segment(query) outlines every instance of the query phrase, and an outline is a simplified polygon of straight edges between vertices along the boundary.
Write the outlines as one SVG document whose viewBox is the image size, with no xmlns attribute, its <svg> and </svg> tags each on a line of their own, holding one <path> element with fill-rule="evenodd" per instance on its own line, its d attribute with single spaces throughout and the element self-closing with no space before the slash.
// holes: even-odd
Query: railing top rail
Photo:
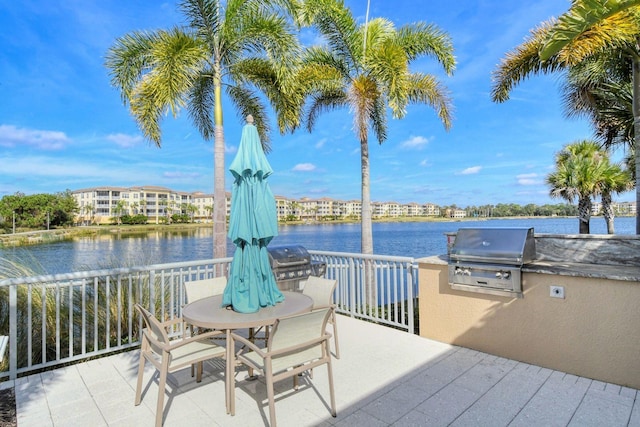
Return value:
<svg viewBox="0 0 640 427">
<path fill-rule="evenodd" d="M 43 275 L 27 277 L 13 278 L 0 280 L 0 287 L 16 285 L 69 280 L 74 280 L 104 276 L 128 274 L 156 270 L 164 270 L 191 267 L 209 264 L 219 264 L 231 262 L 232 257 L 218 259 L 189 261 L 170 263 L 117 268 L 54 274 L 52 275 Z"/>
<path fill-rule="evenodd" d="M 416 258 L 410 257 L 393 256 L 385 255 L 373 255 L 357 253 L 336 252 L 330 251 L 308 250 L 309 253 L 313 255 L 320 255 L 339 256 L 351 258 L 357 258 L 373 260 L 381 260 L 397 262 L 403 262 L 414 263 Z"/>
</svg>

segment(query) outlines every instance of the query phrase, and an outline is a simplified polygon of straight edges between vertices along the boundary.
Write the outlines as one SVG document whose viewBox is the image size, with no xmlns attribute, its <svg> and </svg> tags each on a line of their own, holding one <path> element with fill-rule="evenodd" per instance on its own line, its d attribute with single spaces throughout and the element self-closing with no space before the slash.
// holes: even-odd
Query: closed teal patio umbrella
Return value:
<svg viewBox="0 0 640 427">
<path fill-rule="evenodd" d="M 228 282 L 223 295 L 223 306 L 231 306 L 236 312 L 249 313 L 258 311 L 261 307 L 272 306 L 284 300 L 284 296 L 278 288 L 271 268 L 267 246 L 273 237 L 277 236 L 277 216 L 275 199 L 266 180 L 273 171 L 266 158 L 252 116 L 247 116 L 247 123 L 243 128 L 241 140 L 237 154 L 230 166 L 230 170 L 234 178 L 228 236 L 236 246 L 229 274 Z"/>
</svg>

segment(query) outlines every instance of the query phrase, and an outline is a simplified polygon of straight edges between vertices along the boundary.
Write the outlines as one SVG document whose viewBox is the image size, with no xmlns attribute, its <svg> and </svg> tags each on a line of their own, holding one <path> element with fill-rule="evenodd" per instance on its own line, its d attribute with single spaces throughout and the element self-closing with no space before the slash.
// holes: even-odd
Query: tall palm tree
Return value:
<svg viewBox="0 0 640 427">
<path fill-rule="evenodd" d="M 527 40 L 507 55 L 494 74 L 495 83 L 492 96 L 495 101 L 501 102 L 507 100 L 512 87 L 530 74 L 545 73 L 568 69 L 594 57 L 617 55 L 628 60 L 630 64 L 629 71 L 632 75 L 633 104 L 632 108 L 634 121 L 640 120 L 640 51 L 639 47 L 640 35 L 640 1 L 630 0 L 573 0 L 570 9 L 558 19 L 551 20 L 534 29 Z M 640 213 L 640 186 L 636 182 L 636 211 Z M 635 127 L 633 145 L 640 144 L 640 128 Z M 640 216 L 636 213 L 636 233 L 640 235 Z M 640 172 L 640 155 L 636 160 L 635 169 Z"/>
<path fill-rule="evenodd" d="M 257 91 L 262 90 L 269 101 L 277 107 L 280 92 L 275 87 L 280 77 L 286 73 L 289 54 L 298 48 L 290 17 L 295 11 L 296 0 L 182 0 L 178 7 L 186 19 L 186 25 L 158 31 L 135 31 L 117 39 L 107 53 L 106 62 L 114 86 L 120 89 L 123 101 L 127 105 L 145 137 L 161 147 L 161 119 L 169 112 L 176 116 L 180 109 L 186 107 L 192 121 L 204 139 L 214 139 L 214 257 L 226 257 L 226 217 L 224 143 L 222 98 L 224 89 L 240 118 L 252 113 L 266 150 L 268 147 L 268 122 L 265 104 Z"/>
<path fill-rule="evenodd" d="M 361 250 L 364 254 L 373 254 L 372 219 L 370 195 L 369 134 L 371 130 L 380 144 L 387 139 L 387 107 L 394 118 L 402 118 L 407 114 L 406 107 L 412 103 L 424 103 L 434 108 L 447 130 L 451 125 L 451 101 L 445 87 L 432 75 L 410 71 L 409 66 L 415 60 L 425 55 L 435 58 L 443 67 L 446 74 L 451 74 L 455 67 L 452 43 L 449 36 L 434 26 L 419 22 L 398 29 L 388 20 L 380 18 L 359 26 L 342 0 L 306 0 L 306 16 L 324 38 L 327 44 L 310 48 L 305 51 L 296 81 L 300 90 L 291 92 L 305 94 L 308 104 L 304 121 L 308 130 L 312 130 L 322 112 L 347 107 L 353 116 L 353 128 L 360 146 L 361 160 L 362 213 L 361 218 L 362 235 Z"/>
</svg>

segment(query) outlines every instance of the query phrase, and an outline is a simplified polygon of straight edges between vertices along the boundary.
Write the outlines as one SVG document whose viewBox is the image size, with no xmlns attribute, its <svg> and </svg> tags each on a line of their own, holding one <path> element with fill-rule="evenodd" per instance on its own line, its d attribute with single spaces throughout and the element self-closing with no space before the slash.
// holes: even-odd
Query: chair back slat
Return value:
<svg viewBox="0 0 640 427">
<path fill-rule="evenodd" d="M 333 295 L 337 284 L 337 280 L 317 277 L 313 276 L 310 276 L 304 283 L 303 294 L 310 297 L 314 301 L 313 308 L 314 310 L 319 308 L 330 307 L 333 303 Z"/>
<path fill-rule="evenodd" d="M 311 340 L 319 338 L 324 334 L 329 314 L 329 309 L 324 309 L 280 319 L 275 324 L 269 338 L 268 351 L 278 351 L 289 348 L 295 348 L 303 346 Z"/>
<path fill-rule="evenodd" d="M 222 294 L 223 293 L 227 283 L 227 278 L 223 276 L 200 280 L 188 281 L 184 282 L 184 286 L 187 298 L 187 302 L 191 303 L 203 298 Z"/>
</svg>

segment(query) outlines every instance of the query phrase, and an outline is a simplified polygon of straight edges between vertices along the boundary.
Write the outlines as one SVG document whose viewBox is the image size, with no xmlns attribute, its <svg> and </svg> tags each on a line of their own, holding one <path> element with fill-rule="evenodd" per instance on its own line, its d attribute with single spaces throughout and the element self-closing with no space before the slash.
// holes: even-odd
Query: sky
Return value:
<svg viewBox="0 0 640 427">
<path fill-rule="evenodd" d="M 162 123 L 163 139 L 161 149 L 144 139 L 104 67 L 105 54 L 116 38 L 136 30 L 167 29 L 185 22 L 174 1 L 140 0 L 109 0 L 97 2 L 81 0 L 0 1 L 0 195 L 50 193 L 100 186 L 163 186 L 177 191 L 213 193 L 213 141 L 204 141 L 183 111 L 175 120 L 170 114 Z M 403 120 L 388 119 L 388 139 L 380 145 L 373 136 L 369 142 L 372 201 L 467 206 L 504 203 L 529 204 L 564 203 L 550 197 L 544 177 L 553 170 L 555 153 L 568 144 L 594 135 L 587 120 L 565 118 L 560 93 L 561 75 L 533 76 L 515 87 L 508 102 L 497 104 L 490 99 L 493 72 L 505 54 L 520 44 L 535 26 L 568 10 L 570 0 L 505 1 L 501 0 L 370 0 L 369 18 L 387 17 L 398 27 L 418 21 L 434 24 L 452 37 L 457 64 L 454 74 L 448 77 L 434 58 L 424 57 L 411 64 L 411 71 L 435 74 L 449 90 L 454 108 L 452 128 L 447 132 L 431 107 L 411 104 Z M 268 159 L 275 173 L 268 179 L 274 194 L 292 199 L 327 197 L 342 200 L 359 200 L 361 196 L 360 148 L 352 127 L 352 117 L 347 109 L 323 114 L 310 134 L 304 128 L 292 134 L 273 133 Z M 223 99 L 226 154 L 226 189 L 230 191 L 232 180 L 228 167 L 237 151 L 243 123 L 229 102 Z M 360 23 L 366 20 L 367 0 L 346 0 L 346 4 Z M 309 30 L 299 33 L 303 44 L 319 42 Z M 631 191 L 615 197 L 615 201 L 634 201 Z"/>
</svg>

